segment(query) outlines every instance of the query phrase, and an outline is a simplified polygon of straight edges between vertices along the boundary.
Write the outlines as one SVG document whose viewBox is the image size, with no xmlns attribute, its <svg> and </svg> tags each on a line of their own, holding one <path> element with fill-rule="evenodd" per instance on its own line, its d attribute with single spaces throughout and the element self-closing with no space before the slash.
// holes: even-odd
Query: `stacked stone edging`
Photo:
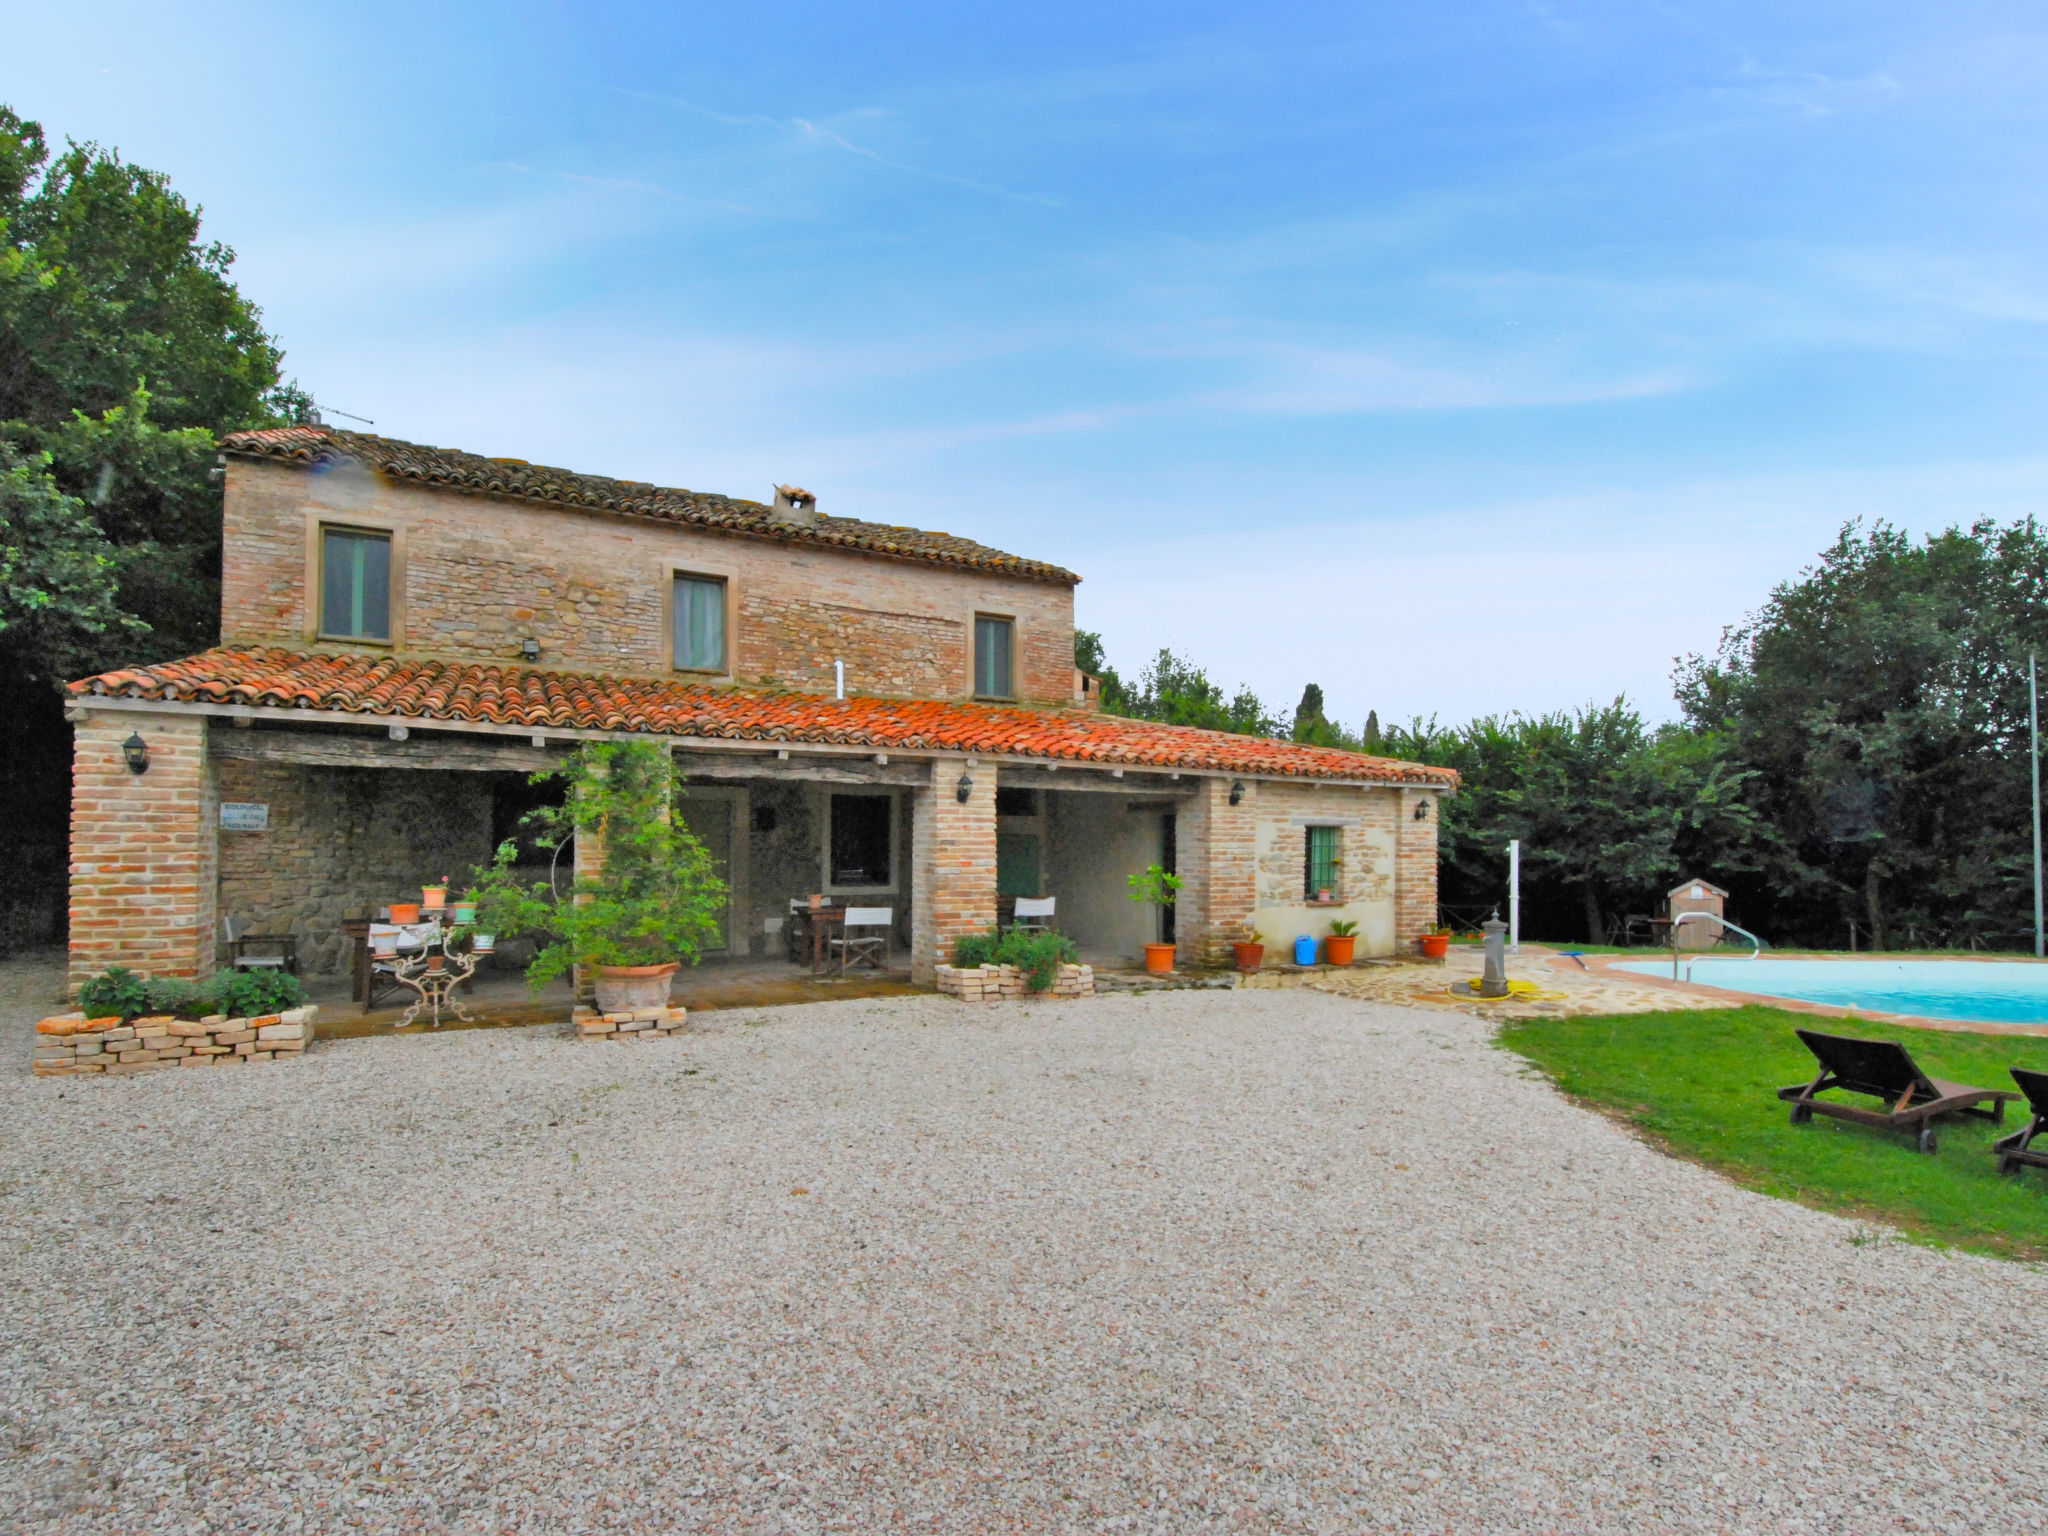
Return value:
<svg viewBox="0 0 2048 1536">
<path fill-rule="evenodd" d="M 986 965 L 976 968 L 965 968 L 941 964 L 935 968 L 935 981 L 940 993 L 964 1002 L 986 1002 L 1034 996 L 1068 998 L 1089 997 L 1095 994 L 1092 966 L 1084 964 L 1061 964 L 1052 987 L 1041 993 L 1031 993 L 1023 968 L 1013 965 Z"/>
<path fill-rule="evenodd" d="M 593 1009 L 579 1006 L 572 1012 L 579 1039 L 587 1040 L 608 1040 L 624 1043 L 681 1033 L 686 1029 L 687 1009 L 681 1006 L 651 1008 L 622 1013 L 602 1014 Z"/>
<path fill-rule="evenodd" d="M 277 1014 L 240 1018 L 214 1014 L 195 1021 L 164 1015 L 139 1017 L 125 1024 L 118 1016 L 89 1019 L 82 1013 L 54 1016 L 38 1022 L 33 1070 L 36 1076 L 117 1075 L 178 1067 L 206 1067 L 298 1058 L 315 1037 L 318 1007 L 306 1006 Z"/>
</svg>

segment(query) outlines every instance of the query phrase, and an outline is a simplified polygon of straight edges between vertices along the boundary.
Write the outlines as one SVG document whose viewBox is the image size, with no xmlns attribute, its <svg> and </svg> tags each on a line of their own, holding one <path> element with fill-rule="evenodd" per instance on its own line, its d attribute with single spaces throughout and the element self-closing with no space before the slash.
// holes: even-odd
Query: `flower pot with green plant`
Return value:
<svg viewBox="0 0 2048 1536">
<path fill-rule="evenodd" d="M 1141 872 L 1132 874 L 1128 879 L 1129 896 L 1132 901 L 1151 905 L 1163 910 L 1174 903 L 1183 884 L 1181 877 L 1165 870 L 1161 864 L 1154 863 Z M 1145 947 L 1146 968 L 1149 972 L 1165 974 L 1173 969 L 1176 945 L 1169 942 L 1146 942 Z"/>
<path fill-rule="evenodd" d="M 525 885 L 515 876 L 516 843 L 501 844 L 491 865 L 477 871 L 478 924 L 495 937 L 524 936 L 535 939 L 538 949 L 527 974 L 533 989 L 575 968 L 594 973 L 598 1007 L 608 1013 L 666 1005 L 672 978 L 683 963 L 695 964 L 705 944 L 716 939 L 728 889 L 716 873 L 709 854 L 674 811 L 682 781 L 666 751 L 652 742 L 587 743 L 564 767 L 536 775 L 533 782 L 563 779 L 567 792 L 561 805 L 530 812 L 524 823 L 558 850 L 576 837 L 597 856 L 585 859 L 566 892 L 553 880 Z"/>
<path fill-rule="evenodd" d="M 1324 952 L 1327 963 L 1336 966 L 1348 966 L 1354 963 L 1358 923 L 1353 920 L 1332 920 Z"/>
<path fill-rule="evenodd" d="M 1244 930 L 1244 937 L 1233 941 L 1232 946 L 1236 968 L 1242 972 L 1252 972 L 1262 968 L 1265 938 L 1255 926 L 1247 925 Z"/>
<path fill-rule="evenodd" d="M 1448 926 L 1439 924 L 1423 934 L 1418 941 L 1424 957 L 1436 960 L 1444 960 L 1447 956 L 1448 946 L 1453 932 Z"/>
</svg>

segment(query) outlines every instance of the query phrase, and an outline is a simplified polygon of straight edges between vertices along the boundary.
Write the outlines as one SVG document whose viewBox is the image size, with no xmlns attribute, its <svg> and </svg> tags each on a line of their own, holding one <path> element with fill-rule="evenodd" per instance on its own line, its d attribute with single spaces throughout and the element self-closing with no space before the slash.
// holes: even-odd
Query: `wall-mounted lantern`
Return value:
<svg viewBox="0 0 2048 1536">
<path fill-rule="evenodd" d="M 1427 821 L 1429 814 L 1429 800 L 1425 798 L 1417 801 L 1413 814 L 1413 819 L 1417 821 Z"/>
<path fill-rule="evenodd" d="M 139 776 L 145 773 L 149 766 L 149 754 L 146 742 L 137 732 L 133 732 L 122 744 L 122 751 L 129 771 L 133 774 Z"/>
<path fill-rule="evenodd" d="M 1228 798 L 1228 803 L 1233 806 L 1241 804 L 1245 794 L 1245 786 L 1240 779 L 1232 783 Z"/>
<path fill-rule="evenodd" d="M 968 802 L 972 794 L 974 787 L 973 781 L 967 773 L 963 772 L 956 786 L 956 799 L 963 804 Z"/>
</svg>

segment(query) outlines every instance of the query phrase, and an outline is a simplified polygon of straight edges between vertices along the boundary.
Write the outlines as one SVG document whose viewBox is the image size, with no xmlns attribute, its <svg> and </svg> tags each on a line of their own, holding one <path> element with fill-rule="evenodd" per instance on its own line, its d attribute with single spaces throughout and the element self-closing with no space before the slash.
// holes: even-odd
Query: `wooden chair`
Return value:
<svg viewBox="0 0 2048 1536">
<path fill-rule="evenodd" d="M 1938 1145 L 1933 1121 L 1937 1116 L 1961 1112 L 2002 1124 L 2004 1102 L 2020 1098 L 2016 1092 L 1978 1088 L 1932 1078 L 1920 1070 L 1902 1043 L 1843 1037 L 1798 1028 L 1795 1032 L 1819 1061 L 1822 1070 L 1810 1083 L 1778 1089 L 1777 1098 L 1790 1103 L 1792 1124 L 1807 1123 L 1815 1112 L 1839 1119 L 1913 1134 L 1918 1151 L 1932 1154 Z M 1876 1098 L 1887 1108 L 1874 1109 L 1818 1099 L 1816 1094 L 1835 1089 Z M 1991 1110 L 1975 1107 L 1989 1101 Z"/>
<path fill-rule="evenodd" d="M 894 918 L 892 908 L 847 907 L 841 934 L 830 941 L 832 950 L 838 954 L 840 974 L 844 976 L 853 964 L 867 964 L 878 970 L 885 970 Z"/>
<path fill-rule="evenodd" d="M 296 975 L 299 970 L 295 935 L 249 933 L 247 923 L 233 914 L 222 918 L 222 933 L 228 947 L 231 968 L 238 970 L 280 970 Z M 249 953 L 252 946 L 259 952 Z"/>
<path fill-rule="evenodd" d="M 1013 926 L 1019 929 L 1032 932 L 1050 932 L 1054 925 L 1056 897 L 1034 898 L 1018 897 L 1015 902 L 1013 916 Z"/>
<path fill-rule="evenodd" d="M 2048 1073 L 2015 1067 L 2008 1070 L 2026 1097 L 2032 1112 L 2027 1126 L 1993 1143 L 1992 1151 L 1999 1155 L 1999 1174 L 2009 1174 L 2024 1165 L 2048 1168 L 2048 1150 L 2035 1150 L 2031 1144 L 2036 1136 L 2044 1136 L 2043 1148 L 2048 1148 Z"/>
</svg>

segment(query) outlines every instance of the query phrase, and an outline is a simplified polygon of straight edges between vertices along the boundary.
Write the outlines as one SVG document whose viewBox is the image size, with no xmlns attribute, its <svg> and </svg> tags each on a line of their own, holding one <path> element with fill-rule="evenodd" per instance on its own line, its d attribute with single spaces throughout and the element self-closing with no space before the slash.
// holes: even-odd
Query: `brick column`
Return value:
<svg viewBox="0 0 2048 1536">
<path fill-rule="evenodd" d="M 218 866 L 217 796 L 207 750 L 207 721 L 201 717 L 96 710 L 75 719 L 70 879 L 70 987 L 118 964 L 152 976 L 207 978 L 215 969 Z M 127 767 L 121 744 L 133 732 L 147 744 L 150 766 L 138 776 Z"/>
<path fill-rule="evenodd" d="M 1177 856 L 1183 885 L 1176 904 L 1176 964 L 1186 966 L 1227 964 L 1231 959 L 1230 944 L 1240 936 L 1256 904 L 1255 781 L 1244 781 L 1245 793 L 1238 807 L 1228 804 L 1232 779 L 1204 778 L 1196 795 L 1180 803 L 1177 820 Z"/>
<path fill-rule="evenodd" d="M 1415 939 L 1435 925 L 1437 918 L 1438 843 L 1441 796 L 1435 792 L 1399 790 L 1397 806 L 1395 892 L 1395 940 L 1398 951 L 1411 951 Z M 1416 819 L 1417 806 L 1426 806 L 1425 819 Z"/>
<path fill-rule="evenodd" d="M 962 758 L 934 760 L 930 786 L 914 790 L 912 800 L 911 904 L 911 952 L 913 980 L 928 984 L 933 980 L 936 964 L 949 962 L 954 939 L 965 933 L 989 930 L 996 921 L 996 869 L 995 764 L 985 762 L 970 769 Z M 973 781 L 967 802 L 958 800 L 957 784 L 964 771 Z"/>
</svg>

